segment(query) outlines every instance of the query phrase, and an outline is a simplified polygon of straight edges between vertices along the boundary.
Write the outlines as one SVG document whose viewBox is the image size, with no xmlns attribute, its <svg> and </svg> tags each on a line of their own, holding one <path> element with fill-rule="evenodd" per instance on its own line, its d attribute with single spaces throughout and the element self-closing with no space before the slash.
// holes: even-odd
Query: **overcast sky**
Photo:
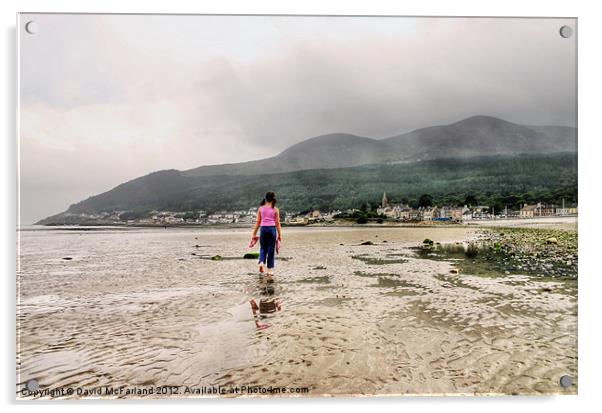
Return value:
<svg viewBox="0 0 602 413">
<path fill-rule="evenodd" d="M 271 156 L 302 140 L 325 133 L 344 132 L 375 138 L 392 136 L 421 127 L 449 123 L 480 113 L 524 124 L 550 124 L 576 126 L 575 36 L 567 40 L 559 36 L 560 25 L 576 26 L 573 20 L 533 19 L 365 18 L 289 17 L 21 15 L 20 28 L 20 149 L 21 223 L 26 224 L 65 210 L 70 204 L 112 188 L 128 180 L 160 169 L 190 169 L 201 165 L 243 161 Z M 37 23 L 37 34 L 26 34 L 23 26 L 32 19 Z"/>
</svg>

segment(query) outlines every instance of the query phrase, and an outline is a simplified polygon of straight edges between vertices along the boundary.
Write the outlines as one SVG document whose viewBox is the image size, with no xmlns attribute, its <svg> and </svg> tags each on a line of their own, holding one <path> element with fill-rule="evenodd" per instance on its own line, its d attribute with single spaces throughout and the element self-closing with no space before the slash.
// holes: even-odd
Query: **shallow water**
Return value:
<svg viewBox="0 0 602 413">
<path fill-rule="evenodd" d="M 451 274 L 452 262 L 417 258 L 412 249 L 426 238 L 443 243 L 469 240 L 476 235 L 475 227 L 430 228 L 284 228 L 284 244 L 277 264 L 273 295 L 266 295 L 265 284 L 260 280 L 254 260 L 236 259 L 248 251 L 249 229 L 102 229 L 91 231 L 52 229 L 21 231 L 18 322 L 17 386 L 34 377 L 43 388 L 117 386 L 266 386 L 307 387 L 310 395 L 335 394 L 494 394 L 577 393 L 577 299 L 575 289 L 564 289 L 561 281 L 539 280 L 519 274 L 491 278 Z M 282 302 L 282 311 L 254 317 L 249 301 L 270 297 Z M 557 384 L 564 373 L 573 377 L 573 386 L 564 390 Z M 215 261 L 201 258 L 216 255 L 234 258 Z M 368 239 L 376 245 L 358 245 Z"/>
</svg>

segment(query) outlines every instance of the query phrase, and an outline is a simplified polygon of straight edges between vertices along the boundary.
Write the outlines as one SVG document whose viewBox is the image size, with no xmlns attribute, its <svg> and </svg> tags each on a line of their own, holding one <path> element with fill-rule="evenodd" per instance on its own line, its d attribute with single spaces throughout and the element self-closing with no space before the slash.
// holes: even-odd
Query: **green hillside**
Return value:
<svg viewBox="0 0 602 413">
<path fill-rule="evenodd" d="M 393 202 L 405 201 L 415 205 L 422 194 L 432 195 L 434 204 L 463 204 L 468 195 L 474 196 L 480 204 L 495 206 L 498 211 L 506 207 L 518 209 L 524 202 L 531 203 L 539 201 L 561 203 L 564 197 L 566 203 L 577 203 L 577 156 L 573 154 L 557 154 L 553 155 L 530 155 L 506 157 L 485 157 L 466 159 L 450 159 L 403 164 L 366 166 L 350 168 L 302 171 L 293 173 L 262 175 L 247 177 L 221 177 L 192 190 L 187 197 L 193 205 L 211 210 L 243 208 L 257 204 L 262 194 L 273 189 L 278 195 L 279 203 L 284 210 L 299 211 L 314 209 L 326 210 L 352 208 L 358 208 L 367 203 L 377 205 L 385 191 Z M 173 199 L 167 206 L 175 209 L 182 205 Z"/>
<path fill-rule="evenodd" d="M 493 206 L 499 211 L 506 206 L 517 210 L 523 202 L 531 203 L 539 201 L 561 203 L 563 198 L 568 205 L 577 203 L 577 156 L 573 153 L 558 154 L 499 156 L 453 159 L 443 159 L 410 163 L 373 165 L 346 168 L 309 170 L 275 174 L 240 176 L 187 176 L 176 170 L 160 171 L 123 184 L 110 191 L 87 199 L 68 208 L 70 213 L 131 210 L 140 215 L 152 210 L 188 211 L 201 209 L 209 211 L 245 209 L 257 205 L 265 191 L 272 190 L 277 193 L 278 203 L 283 211 L 325 210 L 359 208 L 367 203 L 376 206 L 385 191 L 393 202 L 403 201 L 416 205 L 421 194 L 432 195 L 434 204 L 463 204 L 468 196 L 473 196 L 479 204 Z M 65 222 L 62 214 L 40 221 L 44 224 Z"/>
</svg>

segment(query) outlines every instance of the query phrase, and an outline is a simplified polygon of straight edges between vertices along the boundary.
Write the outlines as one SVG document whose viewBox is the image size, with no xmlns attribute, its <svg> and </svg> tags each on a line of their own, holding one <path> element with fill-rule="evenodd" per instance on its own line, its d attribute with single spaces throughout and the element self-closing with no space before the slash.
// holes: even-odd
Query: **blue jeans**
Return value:
<svg viewBox="0 0 602 413">
<path fill-rule="evenodd" d="M 259 239 L 260 243 L 260 255 L 259 262 L 265 263 L 267 259 L 267 269 L 273 269 L 275 264 L 275 251 L 277 236 L 277 231 L 275 226 L 261 226 Z"/>
</svg>

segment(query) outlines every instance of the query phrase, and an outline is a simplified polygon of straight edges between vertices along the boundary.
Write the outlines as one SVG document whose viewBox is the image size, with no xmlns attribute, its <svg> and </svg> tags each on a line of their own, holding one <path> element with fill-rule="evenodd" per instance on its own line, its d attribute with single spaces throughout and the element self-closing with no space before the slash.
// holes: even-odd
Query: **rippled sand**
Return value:
<svg viewBox="0 0 602 413">
<path fill-rule="evenodd" d="M 282 310 L 255 319 L 248 300 L 266 298 L 265 285 L 258 276 L 255 261 L 238 259 L 247 249 L 249 230 L 145 229 L 82 231 L 50 230 L 22 231 L 18 307 L 17 391 L 31 378 L 38 379 L 41 388 L 117 386 L 264 386 L 309 387 L 309 395 L 404 394 L 572 394 L 577 392 L 577 291 L 559 281 L 546 281 L 515 274 L 493 279 L 452 273 L 450 262 L 417 259 L 409 248 L 418 245 L 425 237 L 440 242 L 463 241 L 475 236 L 475 227 L 435 228 L 285 228 L 283 248 L 277 264 L 274 297 L 282 302 Z M 558 385 L 561 375 L 573 376 L 573 385 L 565 390 Z M 218 253 L 226 259 L 219 261 L 205 259 Z M 376 245 L 358 245 L 369 239 Z M 257 324 L 270 325 L 262 330 Z"/>
</svg>

